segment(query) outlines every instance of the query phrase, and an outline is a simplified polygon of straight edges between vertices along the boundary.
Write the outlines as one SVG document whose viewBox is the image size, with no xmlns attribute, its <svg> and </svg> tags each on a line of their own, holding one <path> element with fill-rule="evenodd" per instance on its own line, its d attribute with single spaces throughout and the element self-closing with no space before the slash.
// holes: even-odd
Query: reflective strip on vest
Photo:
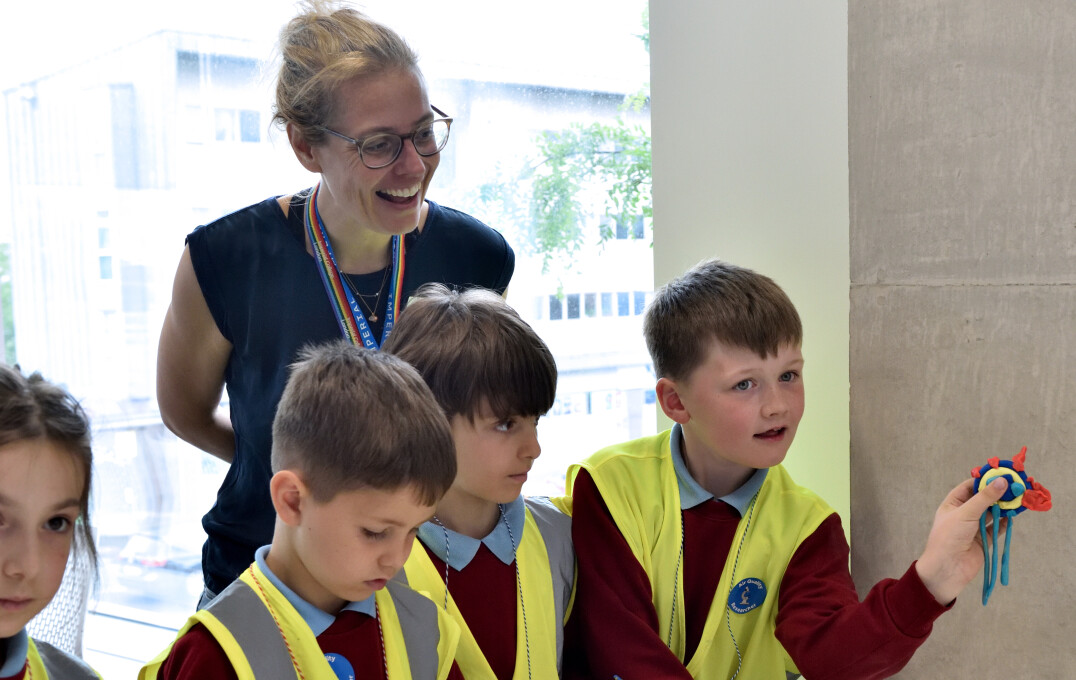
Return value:
<svg viewBox="0 0 1076 680">
<path fill-rule="evenodd" d="M 752 508 L 739 524 L 696 650 L 685 666 L 694 678 L 729 678 L 737 669 L 737 645 L 743 657 L 739 678 L 798 678 L 797 669 L 774 635 L 778 595 L 785 568 L 797 548 L 834 511 L 815 494 L 795 484 L 781 465 L 771 468 Z M 649 578 L 661 639 L 671 641 L 670 648 L 683 663 L 686 653 L 686 626 L 682 563 L 679 556 L 683 537 L 679 490 L 671 457 L 668 432 L 602 450 L 568 471 L 567 480 L 570 489 L 581 467 L 588 471 L 626 542 Z M 745 579 L 759 579 L 768 591 L 762 603 L 739 615 L 730 609 L 728 615 L 735 643 L 726 625 L 726 608 L 734 579 L 738 584 Z M 739 562 L 733 575 L 738 549 Z"/>
<path fill-rule="evenodd" d="M 179 638 L 199 622 L 210 632 L 230 660 L 239 680 L 294 680 L 297 676 L 293 660 L 307 677 L 335 677 L 312 631 L 294 608 L 256 566 L 252 565 L 207 607 L 191 616 L 175 638 Z M 403 586 L 391 582 L 387 587 L 376 592 L 375 599 L 380 617 L 389 677 L 404 680 L 444 680 L 451 669 L 458 633 L 453 623 L 441 613 L 433 602 Z M 171 650 L 171 646 L 140 670 L 139 680 L 154 680 Z M 281 626 L 286 632 L 291 645 L 291 654 L 281 633 Z"/>
<path fill-rule="evenodd" d="M 32 676 L 35 680 L 39 678 L 61 680 L 99 680 L 100 676 L 81 660 L 66 653 L 43 641 L 35 641 L 31 637 L 28 641 L 27 662 Z"/>
<path fill-rule="evenodd" d="M 574 582 L 574 553 L 571 546 L 570 518 L 542 499 L 527 499 L 523 537 L 517 549 L 517 561 L 524 606 L 520 607 L 517 591 L 517 615 L 516 660 L 513 678 L 517 680 L 528 678 L 528 654 L 533 678 L 546 678 L 559 676 L 563 640 L 563 625 Z M 445 601 L 445 584 L 425 550 L 420 547 L 413 550 L 408 561 L 395 579 L 426 593 L 440 609 Z M 458 609 L 453 597 L 448 594 L 448 613 L 460 628 L 460 641 L 455 660 L 466 679 L 475 680 L 493 677 L 490 666 Z M 526 625 L 522 619 L 526 610 Z M 548 635 L 551 628 L 555 635 Z"/>
<path fill-rule="evenodd" d="M 292 679 L 296 676 L 290 656 L 277 624 L 257 592 L 242 580 L 238 579 L 231 584 L 203 610 L 215 617 L 227 630 L 238 646 L 255 678 L 279 679 Z M 228 648 L 218 639 L 227 652 Z"/>
</svg>

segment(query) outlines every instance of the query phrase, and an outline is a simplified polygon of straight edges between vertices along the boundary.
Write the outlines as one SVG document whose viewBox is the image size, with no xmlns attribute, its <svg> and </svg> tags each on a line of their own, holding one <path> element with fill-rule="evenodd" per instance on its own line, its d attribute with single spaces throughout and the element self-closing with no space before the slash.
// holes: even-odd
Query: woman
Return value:
<svg viewBox="0 0 1076 680">
<path fill-rule="evenodd" d="M 430 104 L 415 54 L 396 33 L 353 10 L 315 1 L 282 29 L 274 121 L 283 126 L 299 163 L 320 177 L 314 189 L 252 205 L 191 232 L 180 261 L 159 345 L 157 391 L 163 421 L 180 438 L 232 464 L 212 508 L 202 519 L 208 538 L 203 549 L 204 605 L 251 563 L 255 549 L 271 541 L 274 514 L 269 497 L 271 422 L 291 364 L 302 346 L 343 336 L 368 346 L 378 347 L 407 299 L 421 284 L 434 281 L 457 287 L 479 286 L 505 292 L 514 269 L 514 253 L 499 233 L 468 216 L 424 199 L 448 136 L 451 120 Z M 230 420 L 217 412 L 223 388 L 228 387 Z"/>
</svg>

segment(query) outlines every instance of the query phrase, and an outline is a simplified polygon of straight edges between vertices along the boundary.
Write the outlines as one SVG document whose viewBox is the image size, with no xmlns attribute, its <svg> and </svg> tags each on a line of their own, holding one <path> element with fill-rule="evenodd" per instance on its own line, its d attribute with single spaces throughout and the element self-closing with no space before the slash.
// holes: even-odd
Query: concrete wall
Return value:
<svg viewBox="0 0 1076 680">
<path fill-rule="evenodd" d="M 930 526 L 932 512 L 949 488 L 990 457 L 1010 458 L 1027 444 L 1029 472 L 1054 491 L 1056 506 L 1050 513 L 1024 513 L 1015 521 L 1009 587 L 997 586 L 987 608 L 980 604 L 981 577 L 975 579 L 899 678 L 931 679 L 1073 678 L 1076 673 L 1076 597 L 1076 546 L 1073 542 L 1076 430 L 1076 6 L 1065 0 L 1024 3 L 990 0 L 939 3 L 923 0 L 856 2 L 849 3 L 849 147 L 851 246 L 851 485 L 853 573 L 861 591 L 918 555 Z"/>
<path fill-rule="evenodd" d="M 654 265 L 656 284 L 661 285 L 705 257 L 718 257 L 755 269 L 774 278 L 787 291 L 803 317 L 807 408 L 786 463 L 797 480 L 821 493 L 848 520 L 848 322 L 847 7 L 835 2 L 715 2 L 707 0 L 650 3 L 654 208 Z"/>
</svg>

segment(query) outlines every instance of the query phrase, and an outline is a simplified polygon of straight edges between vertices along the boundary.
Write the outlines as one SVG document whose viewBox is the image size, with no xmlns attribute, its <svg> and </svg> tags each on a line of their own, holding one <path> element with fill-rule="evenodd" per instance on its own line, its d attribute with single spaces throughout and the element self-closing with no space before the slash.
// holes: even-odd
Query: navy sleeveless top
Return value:
<svg viewBox="0 0 1076 680">
<path fill-rule="evenodd" d="M 235 457 L 217 495 L 215 503 L 201 521 L 208 537 L 203 547 L 203 570 L 207 587 L 218 594 L 253 561 L 255 549 L 271 542 L 275 516 L 269 493 L 272 421 L 292 364 L 302 347 L 342 337 L 313 257 L 305 249 L 302 195 L 295 197 L 286 218 L 275 197 L 243 209 L 193 231 L 186 240 L 201 290 L 220 333 L 234 346 L 224 376 L 235 438 Z M 500 234 L 474 218 L 430 201 L 425 227 L 405 236 L 405 269 L 402 296 L 404 302 L 424 283 L 437 282 L 458 288 L 483 287 L 504 293 L 514 271 L 514 252 Z M 370 276 L 380 282 L 381 272 Z M 380 322 L 374 331 L 380 339 Z"/>
</svg>

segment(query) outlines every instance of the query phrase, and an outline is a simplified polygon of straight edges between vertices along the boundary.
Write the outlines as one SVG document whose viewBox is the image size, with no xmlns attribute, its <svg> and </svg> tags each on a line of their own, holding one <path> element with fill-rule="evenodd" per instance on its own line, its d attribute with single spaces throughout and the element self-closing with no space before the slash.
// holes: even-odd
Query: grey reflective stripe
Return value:
<svg viewBox="0 0 1076 680">
<path fill-rule="evenodd" d="M 280 630 L 271 613 L 254 590 L 246 583 L 237 579 L 212 601 L 205 610 L 214 616 L 226 627 L 240 647 L 253 672 L 253 676 L 259 680 L 295 680 L 296 673 L 287 647 Z"/>
<path fill-rule="evenodd" d="M 549 558 L 552 577 L 556 619 L 559 625 L 556 626 L 556 647 L 558 668 L 561 664 L 563 643 L 563 622 L 566 608 L 573 588 L 575 568 L 575 558 L 571 535 L 571 518 L 553 506 L 547 497 L 528 497 L 525 501 L 541 533 Z"/>
<path fill-rule="evenodd" d="M 99 676 L 85 662 L 58 649 L 46 642 L 34 639 L 34 644 L 37 650 L 48 677 L 57 680 L 98 680 Z"/>
<path fill-rule="evenodd" d="M 395 580 L 390 580 L 386 586 L 393 601 L 403 634 L 412 677 L 415 680 L 436 680 L 438 673 L 439 659 L 437 647 L 440 640 L 440 632 L 438 624 L 438 609 L 432 600 L 399 583 Z M 397 578 L 405 572 L 401 569 Z"/>
</svg>

